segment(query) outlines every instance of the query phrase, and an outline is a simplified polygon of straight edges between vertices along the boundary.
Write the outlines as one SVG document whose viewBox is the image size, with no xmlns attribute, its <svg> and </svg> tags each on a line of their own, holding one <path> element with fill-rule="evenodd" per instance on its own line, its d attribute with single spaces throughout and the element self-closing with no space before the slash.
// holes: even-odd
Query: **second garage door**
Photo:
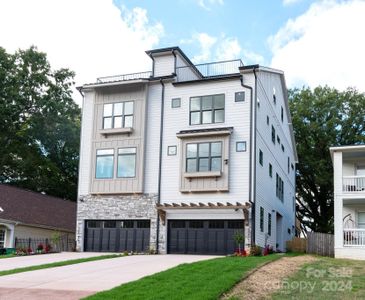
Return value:
<svg viewBox="0 0 365 300">
<path fill-rule="evenodd" d="M 234 239 L 234 234 L 237 232 L 244 234 L 244 220 L 168 220 L 168 253 L 185 254 L 213 254 L 217 255 L 232 254 L 236 247 Z"/>
</svg>

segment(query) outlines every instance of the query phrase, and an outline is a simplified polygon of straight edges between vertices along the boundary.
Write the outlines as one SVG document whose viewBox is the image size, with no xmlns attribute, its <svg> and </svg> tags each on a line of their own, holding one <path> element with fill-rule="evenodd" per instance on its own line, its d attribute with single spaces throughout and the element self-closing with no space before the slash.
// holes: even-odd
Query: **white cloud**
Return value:
<svg viewBox="0 0 365 300">
<path fill-rule="evenodd" d="M 0 28 L 6 29 L 0 31 L 1 46 L 12 52 L 20 48 L 25 49 L 32 45 L 37 46 L 40 51 L 46 52 L 53 68 L 68 67 L 77 73 L 75 80 L 77 85 L 95 81 L 96 77 L 140 71 L 151 69 L 151 61 L 143 51 L 153 48 L 159 41 L 164 31 L 161 23 L 151 23 L 148 19 L 146 10 L 139 8 L 129 10 L 124 7 L 117 8 L 111 0 L 80 0 L 76 1 L 68 0 L 49 1 L 45 0 L 2 0 L 0 8 Z M 80 104 L 80 98 L 76 93 L 75 99 Z"/>
<path fill-rule="evenodd" d="M 224 38 L 220 43 L 217 49 L 216 54 L 218 60 L 229 60 L 233 58 L 239 58 L 242 50 L 240 45 L 237 39 L 235 38 Z"/>
<path fill-rule="evenodd" d="M 211 11 L 211 6 L 216 5 L 224 5 L 224 1 L 222 0 L 197 0 L 198 5 L 203 8 L 209 11 L 210 9 Z"/>
<path fill-rule="evenodd" d="M 344 89 L 349 86 L 355 87 L 365 92 L 365 83 L 362 72 L 365 67 L 365 44 L 363 40 L 363 30 L 365 26 L 365 1 L 323 1 L 311 5 L 307 12 L 293 20 L 289 20 L 275 35 L 269 38 L 269 43 L 273 52 L 272 66 L 285 71 L 289 87 L 307 85 L 313 87 L 326 84 L 340 89 Z"/>
<path fill-rule="evenodd" d="M 196 40 L 199 44 L 200 49 L 200 53 L 199 54 L 194 56 L 192 59 L 195 63 L 199 63 L 208 61 L 211 57 L 211 53 L 213 45 L 217 43 L 217 38 L 209 35 L 205 33 L 197 33 L 193 35 L 192 40 Z"/>
<path fill-rule="evenodd" d="M 299 2 L 301 2 L 301 0 L 283 0 L 283 2 L 282 2 L 284 6 L 286 6 L 298 3 Z"/>
</svg>

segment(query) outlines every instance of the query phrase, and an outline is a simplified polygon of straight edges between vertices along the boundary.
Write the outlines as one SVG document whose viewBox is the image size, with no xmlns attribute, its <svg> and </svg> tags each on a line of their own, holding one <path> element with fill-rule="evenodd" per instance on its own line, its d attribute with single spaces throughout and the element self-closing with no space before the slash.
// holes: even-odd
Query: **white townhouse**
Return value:
<svg viewBox="0 0 365 300">
<path fill-rule="evenodd" d="M 334 171 L 334 225 L 335 239 L 334 243 L 335 257 L 338 258 L 365 259 L 365 145 L 352 145 L 348 146 L 331 147 L 330 150 Z"/>
<path fill-rule="evenodd" d="M 246 66 L 239 60 L 194 65 L 178 46 L 146 51 L 152 62 L 152 71 L 100 78 L 94 84 L 86 84 L 79 89 L 83 96 L 83 106 L 77 218 L 77 246 L 80 251 L 145 251 L 152 249 L 162 253 L 224 254 L 232 253 L 237 246 L 233 237 L 237 231 L 245 236 L 245 247 L 255 244 L 262 246 L 271 245 L 276 249 L 285 251 L 285 242 L 293 237 L 295 229 L 295 165 L 297 157 L 283 71 L 255 65 Z"/>
</svg>

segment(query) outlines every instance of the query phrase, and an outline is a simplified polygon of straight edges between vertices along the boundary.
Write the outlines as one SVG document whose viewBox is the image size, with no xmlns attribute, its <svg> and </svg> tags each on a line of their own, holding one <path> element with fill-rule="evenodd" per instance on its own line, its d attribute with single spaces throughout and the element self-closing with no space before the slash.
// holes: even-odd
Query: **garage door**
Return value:
<svg viewBox="0 0 365 300">
<path fill-rule="evenodd" d="M 124 251 L 145 252 L 148 250 L 150 241 L 150 220 L 119 220 L 115 221 L 105 220 L 88 220 L 85 225 L 85 251 L 102 252 L 119 252 Z"/>
<path fill-rule="evenodd" d="M 244 234 L 244 220 L 169 220 L 168 225 L 168 253 L 185 254 L 217 254 L 215 255 L 229 254 L 233 253 L 236 247 L 233 237 L 236 231 Z"/>
</svg>

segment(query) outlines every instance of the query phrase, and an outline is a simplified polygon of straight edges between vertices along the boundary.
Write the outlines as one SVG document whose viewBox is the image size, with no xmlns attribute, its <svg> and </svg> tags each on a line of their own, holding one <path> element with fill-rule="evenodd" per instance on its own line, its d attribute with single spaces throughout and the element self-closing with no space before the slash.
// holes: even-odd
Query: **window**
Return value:
<svg viewBox="0 0 365 300">
<path fill-rule="evenodd" d="M 270 122 L 270 120 L 269 115 L 268 117 L 267 115 L 266 122 L 268 126 Z"/>
<path fill-rule="evenodd" d="M 135 177 L 136 170 L 136 149 L 137 148 L 134 147 L 130 148 L 122 148 L 118 149 L 118 160 L 117 173 L 117 177 L 122 178 Z"/>
<path fill-rule="evenodd" d="M 228 228 L 231 229 L 240 229 L 244 228 L 244 222 L 242 221 L 228 221 Z"/>
<path fill-rule="evenodd" d="M 359 212 L 358 215 L 358 228 L 363 229 L 365 229 L 365 212 Z"/>
<path fill-rule="evenodd" d="M 262 167 L 263 165 L 263 151 L 262 153 L 261 149 L 259 149 L 259 162 Z"/>
<path fill-rule="evenodd" d="M 261 99 L 257 98 L 257 105 L 259 109 L 260 107 L 260 100 Z"/>
<path fill-rule="evenodd" d="M 271 131 L 272 137 L 272 141 L 275 145 L 275 141 L 276 135 L 274 126 L 272 126 L 272 133 Z"/>
<path fill-rule="evenodd" d="M 137 221 L 137 228 L 150 228 L 150 221 L 148 220 L 139 220 L 141 221 Z"/>
<path fill-rule="evenodd" d="M 173 108 L 177 108 L 181 107 L 181 98 L 173 98 L 171 101 L 171 107 Z"/>
<path fill-rule="evenodd" d="M 277 134 L 277 141 L 279 145 L 281 142 L 281 140 L 279 136 Z"/>
<path fill-rule="evenodd" d="M 0 249 L 4 248 L 5 246 L 5 231 L 4 229 L 0 229 Z"/>
<path fill-rule="evenodd" d="M 116 221 L 104 221 L 104 228 L 116 228 Z"/>
<path fill-rule="evenodd" d="M 103 111 L 103 129 L 124 128 L 133 127 L 133 120 L 134 104 L 133 100 L 128 102 L 112 103 L 108 104 L 104 104 Z"/>
<path fill-rule="evenodd" d="M 268 235 L 271 236 L 272 228 L 271 230 L 272 224 L 272 222 L 271 217 L 272 219 L 271 213 L 268 213 Z"/>
<path fill-rule="evenodd" d="M 182 220 L 176 220 L 174 221 L 169 221 L 171 222 L 170 224 L 171 228 L 185 228 L 186 226 L 186 222 Z"/>
<path fill-rule="evenodd" d="M 134 221 L 130 220 L 125 220 L 127 221 L 121 221 L 121 228 L 134 228 Z"/>
<path fill-rule="evenodd" d="M 263 232 L 264 230 L 264 208 L 262 207 L 260 207 L 260 231 Z"/>
<path fill-rule="evenodd" d="M 275 105 L 276 103 L 276 96 L 277 95 L 273 94 L 273 101 Z"/>
<path fill-rule="evenodd" d="M 236 92 L 235 95 L 235 102 L 244 102 L 245 100 L 245 93 L 243 92 Z"/>
<path fill-rule="evenodd" d="M 245 152 L 246 150 L 246 142 L 244 141 L 238 141 L 240 142 L 236 142 L 236 152 Z"/>
<path fill-rule="evenodd" d="M 225 94 L 220 94 L 218 95 L 206 96 L 198 97 L 194 97 L 190 98 L 190 125 L 206 124 L 213 123 L 220 123 L 224 122 Z"/>
<path fill-rule="evenodd" d="M 281 119 L 282 123 L 284 119 L 284 113 L 282 105 L 281 107 Z"/>
<path fill-rule="evenodd" d="M 114 150 L 112 149 L 98 149 L 96 153 L 96 179 L 104 179 L 113 178 L 114 162 Z"/>
<path fill-rule="evenodd" d="M 276 173 L 276 197 L 277 197 L 281 200 L 283 201 L 284 197 L 284 183 L 281 177 Z"/>
<path fill-rule="evenodd" d="M 291 169 L 294 170 L 294 166 L 292 162 L 291 165 Z"/>
<path fill-rule="evenodd" d="M 287 171 L 289 175 L 290 172 L 290 157 L 288 157 L 287 160 Z"/>
<path fill-rule="evenodd" d="M 285 152 L 285 148 L 283 144 L 281 146 L 282 152 Z"/>
<path fill-rule="evenodd" d="M 189 228 L 204 228 L 204 222 L 202 221 L 189 221 Z"/>
<path fill-rule="evenodd" d="M 208 143 L 195 143 L 187 144 L 186 149 L 186 172 L 202 172 L 217 171 L 221 171 L 222 159 L 222 142 L 212 142 Z"/>
<path fill-rule="evenodd" d="M 100 222 L 102 221 L 87 221 L 87 228 L 101 228 L 102 223 Z"/>
<path fill-rule="evenodd" d="M 272 177 L 272 168 L 273 170 L 271 163 L 269 163 L 269 176 Z"/>
<path fill-rule="evenodd" d="M 209 228 L 222 229 L 224 228 L 224 221 L 220 220 L 215 220 L 213 221 L 209 221 Z"/>
<path fill-rule="evenodd" d="M 175 156 L 177 153 L 177 146 L 168 146 L 168 148 L 167 155 L 170 156 Z"/>
</svg>

